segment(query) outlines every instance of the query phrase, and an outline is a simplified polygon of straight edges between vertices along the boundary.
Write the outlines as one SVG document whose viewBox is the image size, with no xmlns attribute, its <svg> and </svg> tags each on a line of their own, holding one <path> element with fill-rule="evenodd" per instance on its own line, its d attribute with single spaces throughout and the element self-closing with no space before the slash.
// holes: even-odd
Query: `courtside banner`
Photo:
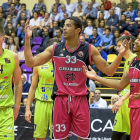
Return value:
<svg viewBox="0 0 140 140">
<path fill-rule="evenodd" d="M 115 119 L 115 113 L 112 113 L 112 110 L 107 108 L 90 108 L 90 115 L 91 131 L 91 139 L 94 140 L 111 140 L 112 131 L 113 127 L 114 117 Z"/>
</svg>

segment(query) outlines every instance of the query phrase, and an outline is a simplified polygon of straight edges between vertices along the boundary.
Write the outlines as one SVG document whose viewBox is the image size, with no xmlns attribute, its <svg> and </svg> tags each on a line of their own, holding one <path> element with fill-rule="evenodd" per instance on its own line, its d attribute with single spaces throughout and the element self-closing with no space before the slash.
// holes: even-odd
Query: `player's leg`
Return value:
<svg viewBox="0 0 140 140">
<path fill-rule="evenodd" d="M 123 138 L 125 134 L 125 132 L 119 132 L 113 131 L 112 134 L 112 138 L 110 139 L 115 140 L 123 140 Z"/>
<path fill-rule="evenodd" d="M 0 123 L 0 140 L 14 140 L 14 121 L 13 110 L 10 106 L 9 108 L 0 109 L 0 118 L 1 116 Z"/>
<path fill-rule="evenodd" d="M 45 138 L 35 138 L 35 140 L 45 140 Z"/>
</svg>

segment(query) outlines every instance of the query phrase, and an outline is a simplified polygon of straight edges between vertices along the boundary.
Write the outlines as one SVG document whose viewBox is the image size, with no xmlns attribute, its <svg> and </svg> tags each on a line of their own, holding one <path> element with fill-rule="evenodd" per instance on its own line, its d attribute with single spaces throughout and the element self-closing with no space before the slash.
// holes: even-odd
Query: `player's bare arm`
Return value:
<svg viewBox="0 0 140 140">
<path fill-rule="evenodd" d="M 41 65 L 47 62 L 51 59 L 52 55 L 53 46 L 48 47 L 45 51 L 39 54 L 34 57 L 33 56 L 31 50 L 30 42 L 30 38 L 32 35 L 32 29 L 29 29 L 29 24 L 28 26 L 29 20 L 27 20 L 25 27 L 25 43 L 24 48 L 25 62 L 28 68 L 29 67 L 33 67 Z"/>
<path fill-rule="evenodd" d="M 31 86 L 29 90 L 27 102 L 25 116 L 25 120 L 29 122 L 30 124 L 31 122 L 31 114 L 32 116 L 30 109 L 31 103 L 32 103 L 35 96 L 35 92 L 37 87 L 38 81 L 38 67 L 34 67 L 33 71 L 32 82 Z"/>
<path fill-rule="evenodd" d="M 16 120 L 16 118 L 17 118 L 20 107 L 22 92 L 22 88 L 21 75 L 21 71 L 19 65 L 19 61 L 18 57 L 16 53 L 13 53 L 16 65 L 13 75 L 14 81 L 14 95 L 15 99 L 14 114 L 14 120 Z"/>
<path fill-rule="evenodd" d="M 123 90 L 128 84 L 129 86 L 130 81 L 129 83 L 130 79 L 129 81 L 128 71 L 125 72 L 122 77 L 121 80 L 107 79 L 103 78 L 98 76 L 94 70 L 89 66 L 90 71 L 88 71 L 83 65 L 83 71 L 85 75 L 89 78 L 97 81 L 111 88 L 116 88 L 114 89 Z"/>
<path fill-rule="evenodd" d="M 118 56 L 113 63 L 109 65 L 101 56 L 97 49 L 93 46 L 91 46 L 91 58 L 94 63 L 98 69 L 102 71 L 104 73 L 110 76 L 114 75 L 114 74 L 119 66 L 122 59 L 123 54 L 124 54 L 129 47 L 130 42 L 131 44 L 131 39 L 129 42 L 126 40 L 124 40 L 122 46 L 123 44 L 124 49 L 122 49 Z"/>
</svg>

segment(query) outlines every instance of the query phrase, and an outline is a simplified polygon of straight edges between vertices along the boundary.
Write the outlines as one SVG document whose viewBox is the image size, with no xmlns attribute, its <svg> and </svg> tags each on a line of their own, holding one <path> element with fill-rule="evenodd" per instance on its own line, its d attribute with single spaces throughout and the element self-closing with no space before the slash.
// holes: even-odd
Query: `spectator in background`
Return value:
<svg viewBox="0 0 140 140">
<path fill-rule="evenodd" d="M 23 105 L 26 106 L 27 104 L 27 98 L 24 98 L 23 101 Z"/>
<path fill-rule="evenodd" d="M 110 10 L 111 8 L 111 2 L 107 0 L 103 0 L 103 4 L 105 8 L 105 10 Z"/>
<path fill-rule="evenodd" d="M 108 12 L 110 12 L 110 16 L 107 20 L 107 25 L 112 29 L 110 30 L 116 29 L 119 25 L 119 20 L 118 15 L 116 15 L 114 10 L 113 9 L 109 9 L 111 10 Z"/>
<path fill-rule="evenodd" d="M 62 33 L 60 28 L 57 28 L 56 31 L 56 38 L 57 38 L 59 42 L 63 42 L 63 38 Z"/>
<path fill-rule="evenodd" d="M 15 10 L 15 4 L 13 3 L 11 3 L 9 12 L 7 13 L 10 14 L 14 17 L 18 16 L 17 15 L 17 10 Z"/>
<path fill-rule="evenodd" d="M 37 12 L 39 13 L 41 9 L 45 12 L 43 13 L 46 13 L 46 6 L 43 2 L 43 0 L 38 0 L 38 3 L 35 4 L 32 10 L 32 13 Z"/>
<path fill-rule="evenodd" d="M 122 29 L 123 24 L 127 23 L 126 22 L 126 17 L 123 13 L 121 16 L 121 19 L 119 23 L 119 29 L 121 33 L 125 30 Z"/>
<path fill-rule="evenodd" d="M 26 12 L 22 12 L 22 14 L 20 18 L 18 19 L 17 23 L 17 25 L 18 23 L 17 28 L 20 26 L 21 20 L 24 20 L 26 24 L 27 19 L 26 14 Z"/>
<path fill-rule="evenodd" d="M 65 5 L 63 4 L 61 4 L 60 8 L 61 6 L 61 12 L 59 14 L 60 23 L 64 18 L 64 13 L 67 13 L 69 18 L 71 15 L 70 11 L 67 10 Z"/>
<path fill-rule="evenodd" d="M 74 4 L 71 3 L 71 0 L 66 0 L 66 5 L 65 3 L 66 8 L 70 13 L 71 11 L 71 16 L 73 14 L 74 10 Z"/>
<path fill-rule="evenodd" d="M 100 11 L 98 11 L 97 16 L 98 19 L 99 17 L 100 12 L 102 12 L 104 16 L 104 20 L 105 18 L 107 20 L 109 16 L 109 12 L 107 10 L 106 11 L 104 6 L 103 3 L 100 7 Z"/>
<path fill-rule="evenodd" d="M 109 47 L 112 45 L 113 41 L 113 35 L 109 33 L 111 33 L 111 29 L 109 28 L 105 28 L 105 34 L 102 36 L 101 41 L 99 45 L 103 47 L 101 48 L 106 51 L 105 52 L 108 54 L 111 54 L 113 50 L 113 49 Z"/>
<path fill-rule="evenodd" d="M 112 108 L 115 103 L 119 100 L 119 96 L 117 95 L 112 95 L 111 98 L 111 105 L 107 106 L 110 108 Z"/>
<path fill-rule="evenodd" d="M 97 32 L 100 37 L 102 37 L 104 35 L 105 25 L 105 20 L 101 20 L 99 23 L 99 25 L 97 29 Z"/>
<path fill-rule="evenodd" d="M 16 9 L 18 13 L 21 9 L 21 7 L 20 0 L 14 0 L 15 6 L 15 11 Z"/>
<path fill-rule="evenodd" d="M 26 74 L 22 74 L 24 75 L 21 75 L 22 85 L 22 92 L 24 93 L 28 93 L 29 91 L 29 89 L 31 85 L 27 82 L 27 78 Z M 22 95 L 22 102 L 23 100 L 23 99 L 28 97 L 28 95 Z"/>
<path fill-rule="evenodd" d="M 83 14 L 83 18 L 85 22 L 87 19 L 92 19 L 93 20 L 97 18 L 97 14 L 98 10 L 96 8 L 92 7 L 92 2 L 90 1 L 88 1 L 88 5 L 85 9 Z"/>
<path fill-rule="evenodd" d="M 123 14 L 127 9 L 127 5 L 125 1 L 126 0 L 120 0 L 120 3 L 117 4 L 117 8 L 118 6 L 121 10 L 121 14 Z"/>
<path fill-rule="evenodd" d="M 136 10 L 138 7 L 139 2 L 135 1 L 137 0 L 132 0 L 133 10 Z"/>
<path fill-rule="evenodd" d="M 138 17 L 138 12 L 140 9 L 140 2 L 138 5 L 138 9 L 135 10 L 133 16 L 133 21 L 135 21 L 135 18 Z"/>
<path fill-rule="evenodd" d="M 96 2 L 96 0 L 91 0 L 92 4 L 92 7 L 98 9 L 99 11 L 99 3 Z"/>
<path fill-rule="evenodd" d="M 6 19 L 6 15 L 4 11 L 2 6 L 0 6 L 0 13 L 2 13 L 4 19 L 5 17 Z"/>
<path fill-rule="evenodd" d="M 93 34 L 89 36 L 88 43 L 93 44 L 93 46 L 97 47 L 98 46 L 99 46 L 101 39 L 101 38 L 97 33 L 97 29 L 98 28 L 94 27 L 92 33 Z"/>
<path fill-rule="evenodd" d="M 101 97 L 101 91 L 96 89 L 95 91 L 95 95 L 94 102 L 99 108 L 107 108 L 107 102 L 102 98 Z"/>
<path fill-rule="evenodd" d="M 139 16 L 135 18 L 136 25 L 138 29 L 138 33 L 140 33 L 140 10 L 139 10 L 137 15 Z"/>
<path fill-rule="evenodd" d="M 107 61 L 107 53 L 103 50 L 101 46 L 97 46 L 97 49 L 104 60 Z M 102 71 L 100 71 L 94 64 L 90 66 L 93 68 L 91 69 L 95 69 L 93 70 L 98 71 L 98 76 L 102 76 Z"/>
<path fill-rule="evenodd" d="M 2 7 L 4 11 L 6 14 L 7 15 L 10 10 L 11 5 L 12 1 L 13 0 L 8 0 L 8 2 L 2 4 Z"/>
<path fill-rule="evenodd" d="M 127 9 L 124 13 L 124 15 L 128 18 L 134 19 L 133 18 L 134 12 L 132 3 L 129 3 Z"/>
<path fill-rule="evenodd" d="M 16 46 L 17 46 L 17 49 L 19 49 L 19 38 L 17 37 L 15 32 L 11 32 L 11 37 L 12 37 L 14 41 Z"/>
<path fill-rule="evenodd" d="M 51 15 L 50 13 L 50 19 L 53 21 L 51 22 L 58 21 L 59 21 L 60 17 L 59 15 L 57 6 L 53 6 L 52 11 Z"/>
<path fill-rule="evenodd" d="M 38 18 L 39 16 L 40 20 L 44 18 L 45 14 L 43 10 L 41 9 L 39 12 Z"/>
<path fill-rule="evenodd" d="M 32 29 L 33 34 L 33 38 L 37 37 L 37 35 L 38 37 L 37 32 L 40 28 L 40 19 L 38 17 L 38 13 L 36 12 L 33 13 L 33 18 L 31 19 L 29 23 L 31 29 L 32 27 L 33 31 Z"/>
<path fill-rule="evenodd" d="M 68 14 L 66 13 L 64 13 L 64 19 L 61 21 L 60 26 L 62 29 L 63 27 L 65 22 L 68 17 Z"/>
<path fill-rule="evenodd" d="M 30 11 L 26 9 L 26 4 L 23 3 L 21 6 L 21 10 L 19 11 L 16 19 L 18 20 L 21 16 L 24 11 L 26 14 L 27 19 L 30 19 L 31 13 L 30 15 Z"/>
<path fill-rule="evenodd" d="M 51 33 L 50 37 L 52 38 L 56 36 L 56 30 L 58 27 L 58 23 L 59 22 L 55 21 L 53 23 L 53 28 L 51 29 Z"/>
<path fill-rule="evenodd" d="M 52 10 L 55 5 L 57 8 L 58 13 L 61 12 L 61 6 L 60 8 L 61 5 L 60 0 L 55 0 L 55 2 L 52 6 L 50 12 L 51 13 L 54 11 Z"/>
<path fill-rule="evenodd" d="M 8 40 L 8 42 L 5 49 L 8 49 L 12 51 L 13 52 L 17 53 L 17 47 L 15 43 L 13 38 L 11 36 Z"/>
<path fill-rule="evenodd" d="M 0 24 L 4 29 L 5 19 L 4 17 L 3 19 L 3 15 L 0 11 Z"/>
<path fill-rule="evenodd" d="M 81 0 L 76 0 L 79 2 L 74 3 L 74 11 L 78 11 L 78 5 L 82 5 L 82 10 L 80 11 L 84 12 L 84 11 L 87 6 L 86 2 L 85 2 Z"/>
<path fill-rule="evenodd" d="M 78 5 L 77 7 L 77 11 L 74 12 L 72 16 L 74 16 L 78 17 L 83 15 L 82 6 L 83 5 Z"/>
<path fill-rule="evenodd" d="M 89 25 L 85 28 L 84 33 L 86 42 L 87 41 L 88 41 L 90 35 L 92 35 L 93 26 L 92 25 L 92 20 L 88 19 L 87 21 L 87 25 Z"/>
<path fill-rule="evenodd" d="M 90 108 L 94 108 L 98 107 L 96 103 L 94 102 L 95 98 L 95 94 L 91 89 L 90 91 L 90 100 L 89 98 L 90 104 Z"/>
<path fill-rule="evenodd" d="M 80 35 L 79 37 L 79 41 L 84 42 L 85 42 L 85 38 L 84 35 Z"/>
</svg>

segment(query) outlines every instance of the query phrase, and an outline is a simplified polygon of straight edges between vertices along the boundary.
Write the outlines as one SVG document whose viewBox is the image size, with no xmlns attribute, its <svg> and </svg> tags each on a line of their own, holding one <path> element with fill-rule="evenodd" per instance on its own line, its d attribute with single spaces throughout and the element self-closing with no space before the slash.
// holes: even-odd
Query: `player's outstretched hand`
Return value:
<svg viewBox="0 0 140 140">
<path fill-rule="evenodd" d="M 124 100 L 120 99 L 113 105 L 112 110 L 112 112 L 115 113 L 118 111 L 119 111 L 119 110 L 123 103 L 123 101 Z"/>
<path fill-rule="evenodd" d="M 123 49 L 121 49 L 120 53 L 123 57 L 124 54 L 128 49 L 131 42 L 131 37 L 129 41 L 129 42 L 125 39 L 122 44 L 121 47 L 123 47 Z"/>
<path fill-rule="evenodd" d="M 30 30 L 29 23 L 29 19 L 27 19 L 25 26 L 25 39 L 30 39 L 30 38 L 32 35 L 32 27 Z"/>
<path fill-rule="evenodd" d="M 13 111 L 14 117 L 14 121 L 17 119 L 19 111 L 20 108 L 16 107 L 14 107 Z"/>
<path fill-rule="evenodd" d="M 25 120 L 29 122 L 30 124 L 31 122 L 31 117 L 32 115 L 30 110 L 26 110 L 25 115 Z"/>
<path fill-rule="evenodd" d="M 96 80 L 97 75 L 95 71 L 90 67 L 92 66 L 88 66 L 88 68 L 91 70 L 89 71 L 87 70 L 85 66 L 83 66 L 83 71 L 86 76 L 91 79 Z"/>
</svg>

